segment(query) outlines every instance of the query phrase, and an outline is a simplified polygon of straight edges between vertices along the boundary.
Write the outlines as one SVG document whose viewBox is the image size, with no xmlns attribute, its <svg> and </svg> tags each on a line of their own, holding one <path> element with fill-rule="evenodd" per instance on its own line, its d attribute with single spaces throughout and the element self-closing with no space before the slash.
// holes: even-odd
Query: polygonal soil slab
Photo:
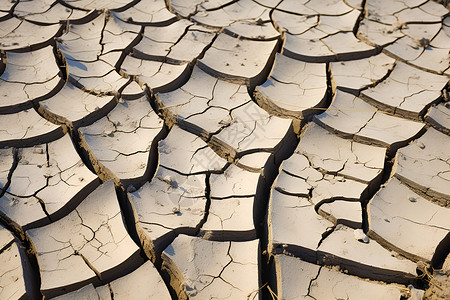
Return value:
<svg viewBox="0 0 450 300">
<path fill-rule="evenodd" d="M 10 218 L 25 229 L 41 226 L 53 220 L 58 219 L 70 212 L 78 203 L 99 185 L 98 177 L 87 169 L 76 152 L 69 135 L 65 135 L 63 138 L 47 144 L 42 144 L 34 147 L 19 149 L 18 158 L 18 165 L 12 170 L 11 183 L 6 192 L 0 200 L 0 210 Z"/>
<path fill-rule="evenodd" d="M 367 237 L 360 238 L 354 230 L 348 227 L 342 225 L 338 225 L 334 228 L 333 232 L 323 239 L 321 244 L 317 248 L 319 261 L 324 265 L 338 265 L 350 273 L 358 276 L 375 280 L 381 280 L 386 282 L 411 283 L 416 273 L 416 263 L 399 255 L 395 252 L 384 248 L 374 240 L 366 239 Z"/>
<path fill-rule="evenodd" d="M 299 144 L 295 152 L 305 156 L 308 160 L 313 168 L 320 170 L 324 170 L 330 174 L 336 174 L 348 178 L 367 183 L 373 180 L 380 175 L 384 166 L 385 148 L 362 144 L 349 140 L 343 139 L 333 134 L 314 123 L 310 123 L 302 136 Z M 333 148 L 328 146 L 333 144 Z"/>
<path fill-rule="evenodd" d="M 57 1 L 53 0 L 42 0 L 38 2 L 34 1 L 19 2 L 14 8 L 14 15 L 18 17 L 32 22 L 48 24 L 56 24 L 63 21 L 67 20 L 74 21 L 81 21 L 86 18 L 90 18 L 94 13 L 93 11 L 85 11 L 73 8 L 68 7 L 63 5 Z"/>
<path fill-rule="evenodd" d="M 145 26 L 142 40 L 133 48 L 133 53 L 134 57 L 146 60 L 164 61 L 175 64 L 182 64 L 191 62 L 202 53 L 204 49 L 211 43 L 215 35 L 213 31 L 207 29 L 196 25 L 186 20 L 180 20 L 164 27 L 155 27 Z"/>
<path fill-rule="evenodd" d="M 2 21 L 0 21 L 0 50 L 22 50 L 26 49 L 33 50 L 45 45 L 49 45 L 54 36 L 60 31 L 61 25 L 59 24 L 41 26 L 33 23 L 13 17 Z"/>
<path fill-rule="evenodd" d="M 216 154 L 201 138 L 186 131 L 175 125 L 171 129 L 167 137 L 160 141 L 158 147 L 159 155 L 159 164 L 167 169 L 176 171 L 178 173 L 186 175 L 197 174 L 203 174 L 211 172 L 219 172 L 224 169 L 227 164 L 226 160 Z"/>
<path fill-rule="evenodd" d="M 160 275 L 157 270 L 151 262 L 147 260 L 141 267 L 129 274 L 113 281 L 107 286 L 101 286 L 102 291 L 101 293 L 105 294 L 109 292 L 111 295 L 111 300 L 116 299 L 160 299 L 170 299 L 169 293 Z"/>
<path fill-rule="evenodd" d="M 334 224 L 325 219 L 316 213 L 313 204 L 309 202 L 307 197 L 292 196 L 281 193 L 275 189 L 272 189 L 269 205 L 268 219 L 269 241 L 268 252 L 273 252 L 276 248 L 295 244 L 295 248 L 301 253 L 303 259 L 311 261 L 315 261 L 317 258 L 316 250 L 326 232 L 332 229 Z"/>
<path fill-rule="evenodd" d="M 378 55 L 367 58 L 356 60 L 337 62 L 331 62 L 330 67 L 332 76 L 338 88 L 356 95 L 362 89 L 374 85 L 385 77 L 394 66 L 395 60 L 382 53 L 378 54 Z"/>
<path fill-rule="evenodd" d="M 17 3 L 6 2 L 4 2 L 0 4 L 0 17 L 2 18 L 6 16 L 8 16 L 9 13 L 16 4 Z"/>
<path fill-rule="evenodd" d="M 142 244 L 148 246 L 144 249 L 151 259 L 154 252 L 162 251 L 161 246 L 165 245 L 179 233 L 195 234 L 204 221 L 206 210 L 206 192 L 205 175 L 194 175 L 184 176 L 172 171 L 168 170 L 163 167 L 159 167 L 158 171 L 152 181 L 145 184 L 137 191 L 128 194 L 134 209 L 136 217 L 136 226 Z"/>
<path fill-rule="evenodd" d="M 359 15 L 359 11 L 349 6 L 346 1 L 338 1 L 328 0 L 321 3 L 320 1 L 296 1 L 288 0 L 281 3 L 275 8 L 274 17 L 277 22 L 281 22 L 280 26 L 284 27 L 292 34 L 301 34 L 302 32 L 295 31 L 296 26 L 302 26 L 302 17 L 305 16 L 309 19 L 313 19 L 314 23 L 311 21 L 304 22 L 311 27 L 313 27 L 324 33 L 331 34 L 339 32 L 346 32 L 351 31 Z M 307 31 L 308 27 L 302 31 Z"/>
<path fill-rule="evenodd" d="M 435 251 L 436 247 L 448 233 L 450 228 L 450 221 L 448 217 L 450 212 L 448 208 L 441 207 L 432 203 L 415 193 L 394 177 L 374 197 L 370 202 L 368 206 L 369 222 L 369 235 L 391 248 L 395 248 L 400 253 L 405 256 L 415 260 L 421 260 L 430 261 Z"/>
<path fill-rule="evenodd" d="M 362 142 L 377 145 L 388 148 L 392 151 L 406 144 L 423 130 L 425 124 L 388 115 L 383 113 L 373 106 L 365 102 L 358 97 L 342 91 L 337 90 L 335 98 L 329 108 L 323 113 L 314 117 L 314 121 L 329 130 L 336 133 L 340 136 Z"/>
<path fill-rule="evenodd" d="M 0 77 L 0 92 L 3 98 L 0 107 L 0 113 L 11 113 L 18 112 L 23 109 L 32 107 L 31 101 L 37 101 L 50 96 L 58 91 L 62 86 L 63 82 L 60 74 L 60 70 L 57 63 L 51 45 L 39 50 L 22 53 L 14 53 L 8 52 L 6 56 L 7 62 L 6 67 L 3 73 Z"/>
<path fill-rule="evenodd" d="M 41 117 L 33 108 L 28 110 L 24 110 L 17 113 L 7 114 L 0 114 L 0 148 L 7 147 L 25 147 L 55 140 L 63 136 L 64 134 L 62 127 L 54 124 Z"/>
<path fill-rule="evenodd" d="M 158 61 L 146 60 L 139 59 L 132 56 L 128 55 L 121 66 L 121 71 L 127 75 L 134 75 L 137 81 L 141 85 L 146 84 L 154 93 L 161 92 L 168 92 L 174 90 L 186 82 L 189 76 L 189 63 L 184 63 L 180 65 L 167 63 Z"/>
<path fill-rule="evenodd" d="M 316 26 L 319 20 L 317 13 L 304 7 L 302 7 L 306 9 L 299 14 L 295 14 L 288 11 L 282 9 L 283 5 L 287 1 L 282 1 L 273 12 L 272 15 L 274 22 L 278 27 L 278 30 L 284 30 L 288 33 L 292 35 L 296 35 L 301 34 L 305 32 L 315 26 Z M 301 4 L 290 1 L 292 6 L 296 6 L 298 8 Z"/>
<path fill-rule="evenodd" d="M 278 41 L 265 41 L 241 40 L 222 33 L 217 38 L 212 45 L 206 52 L 204 57 L 198 61 L 198 66 L 203 70 L 211 75 L 222 79 L 240 84 L 245 84 L 250 86 L 254 86 L 264 80 L 269 71 L 277 49 Z"/>
<path fill-rule="evenodd" d="M 115 191 L 113 181 L 108 181 L 95 190 L 73 211 L 62 219 L 43 227 L 27 231 L 34 245 L 37 252 L 41 277 L 41 291 L 46 297 L 50 297 L 79 288 L 89 283 L 98 283 L 98 279 L 107 280 L 116 277 L 121 273 L 134 268 L 138 264 L 142 262 L 137 245 L 130 238 L 125 228 Z"/>
<path fill-rule="evenodd" d="M 67 60 L 67 68 L 69 75 L 68 79 L 72 84 L 85 91 L 95 94 L 113 94 L 124 88 L 128 81 L 128 80 L 120 76 L 116 71 L 113 65 L 103 60 L 98 60 L 94 62 L 85 62 L 74 60 Z M 112 55 L 116 57 L 116 54 Z"/>
<path fill-rule="evenodd" d="M 310 298 L 317 299 L 400 299 L 402 290 L 396 286 L 385 285 L 363 280 L 356 277 L 347 275 L 338 271 L 305 262 L 297 258 L 284 255 L 275 255 L 275 264 L 277 275 L 277 283 L 278 297 L 281 299 L 306 299 Z"/>
<path fill-rule="evenodd" d="M 387 79 L 373 87 L 362 92 L 361 97 L 370 103 L 392 114 L 417 120 L 420 120 L 420 117 L 431 103 L 437 101 L 441 94 L 441 90 L 445 87 L 449 80 L 446 76 L 442 76 L 423 71 L 401 62 L 398 62 L 392 72 Z"/>
<path fill-rule="evenodd" d="M 194 67 L 193 71 L 188 81 L 180 88 L 174 91 L 167 93 L 158 93 L 156 96 L 157 104 L 162 111 L 166 118 L 171 123 L 177 123 L 181 126 L 187 122 L 199 128 L 195 133 L 200 134 L 204 131 L 213 133 L 219 132 L 232 122 L 230 115 L 233 110 L 251 101 L 245 86 L 229 83 L 225 81 L 219 80 L 209 75 L 197 67 Z M 195 130 L 194 126 L 189 126 L 190 131 Z"/>
<path fill-rule="evenodd" d="M 88 126 L 79 128 L 79 131 L 85 143 L 94 156 L 93 159 L 108 169 L 103 172 L 113 172 L 107 175 L 114 177 L 115 176 L 126 181 L 140 181 L 145 180 L 151 166 L 149 157 L 153 143 L 158 140 L 163 128 L 163 122 L 153 110 L 146 96 L 137 100 L 129 101 L 123 101 L 116 106 L 107 116 Z"/>
<path fill-rule="evenodd" d="M 318 107 L 320 108 L 325 106 L 327 87 L 326 64 L 315 64 L 298 61 L 277 53 L 274 68 L 268 80 L 263 84 L 257 87 L 255 91 L 255 98 L 260 106 L 272 114 L 282 117 L 298 118 L 301 119 L 315 112 L 314 108 Z"/>
<path fill-rule="evenodd" d="M 259 241 L 257 240 L 246 242 L 217 242 L 204 240 L 200 238 L 180 235 L 166 248 L 163 254 L 163 264 L 162 269 L 170 275 L 170 283 L 180 299 L 212 299 L 216 298 L 227 299 L 244 299 L 253 292 L 257 290 L 259 285 L 258 248 Z"/>
<path fill-rule="evenodd" d="M 52 299 L 59 300 L 95 299 L 109 300 L 118 299 L 135 299 L 139 300 L 152 299 L 162 299 L 166 300 L 171 299 L 168 290 L 156 269 L 150 261 L 148 261 L 131 273 L 102 286 L 96 287 L 90 284 L 76 291 L 54 298 Z"/>
<path fill-rule="evenodd" d="M 76 87 L 69 82 L 66 83 L 66 84 L 57 94 L 46 100 L 39 102 L 39 112 L 54 123 L 62 123 L 72 127 L 76 127 L 92 123 L 108 112 L 116 105 L 117 101 L 115 97 L 111 95 L 106 95 L 102 94 L 98 95 L 88 93 Z"/>
<path fill-rule="evenodd" d="M 269 13 L 270 13 L 271 9 L 263 6 L 252 0 L 240 0 L 239 3 L 233 3 L 216 10 L 207 10 L 201 13 L 198 13 L 192 16 L 193 20 L 203 25 L 212 27 L 225 28 L 225 32 L 226 32 L 233 36 L 241 38 L 246 38 L 254 40 L 272 40 L 277 38 L 281 34 L 273 27 Z"/>
<path fill-rule="evenodd" d="M 206 239 L 226 241 L 224 240 L 251 240 L 256 238 L 255 222 L 261 218 L 264 214 L 263 202 L 265 181 L 260 173 L 254 173 L 240 168 L 235 165 L 231 165 L 221 174 L 211 174 L 209 181 L 210 189 L 211 204 L 208 211 L 208 217 L 206 221 L 202 226 L 200 230 L 201 235 Z"/>
<path fill-rule="evenodd" d="M 396 158 L 395 176 L 403 182 L 424 194 L 437 204 L 448 207 L 450 206 L 450 172 L 449 168 L 450 162 L 450 155 L 448 151 L 450 147 L 450 137 L 432 128 L 430 128 L 423 136 L 416 140 L 406 147 L 399 149 Z"/>
<path fill-rule="evenodd" d="M 143 0 L 123 11 L 116 12 L 112 13 L 125 22 L 159 26 L 160 25 L 167 25 L 172 22 L 176 20 L 175 15 L 168 10 L 164 0 Z"/>
</svg>

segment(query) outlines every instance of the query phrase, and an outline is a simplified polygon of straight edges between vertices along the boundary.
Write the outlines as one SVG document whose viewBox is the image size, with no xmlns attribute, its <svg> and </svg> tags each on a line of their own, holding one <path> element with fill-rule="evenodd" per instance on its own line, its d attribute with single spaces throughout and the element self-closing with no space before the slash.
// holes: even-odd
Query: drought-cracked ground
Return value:
<svg viewBox="0 0 450 300">
<path fill-rule="evenodd" d="M 0 13 L 0 299 L 366 299 L 450 299 L 450 233 L 450 108 L 449 97 L 450 59 L 450 20 L 448 1 L 407 0 L 1 0 Z"/>
</svg>

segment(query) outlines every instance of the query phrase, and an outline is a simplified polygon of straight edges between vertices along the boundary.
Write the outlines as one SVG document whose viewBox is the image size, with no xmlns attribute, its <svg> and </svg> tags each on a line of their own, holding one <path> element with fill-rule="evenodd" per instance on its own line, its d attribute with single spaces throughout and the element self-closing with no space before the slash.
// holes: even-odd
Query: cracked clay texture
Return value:
<svg viewBox="0 0 450 300">
<path fill-rule="evenodd" d="M 1 0 L 0 5 L 0 299 L 200 299 L 300 299 L 405 300 L 450 299 L 450 1 L 439 0 Z"/>
</svg>

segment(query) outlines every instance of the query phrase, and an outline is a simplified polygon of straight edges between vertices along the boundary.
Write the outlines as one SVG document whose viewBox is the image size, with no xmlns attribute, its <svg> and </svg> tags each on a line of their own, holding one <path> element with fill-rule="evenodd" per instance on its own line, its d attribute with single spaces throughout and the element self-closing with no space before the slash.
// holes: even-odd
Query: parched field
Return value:
<svg viewBox="0 0 450 300">
<path fill-rule="evenodd" d="M 450 18 L 448 1 L 416 0 L 0 0 L 0 299 L 316 299 L 389 300 L 450 299 L 450 201 Z"/>
</svg>

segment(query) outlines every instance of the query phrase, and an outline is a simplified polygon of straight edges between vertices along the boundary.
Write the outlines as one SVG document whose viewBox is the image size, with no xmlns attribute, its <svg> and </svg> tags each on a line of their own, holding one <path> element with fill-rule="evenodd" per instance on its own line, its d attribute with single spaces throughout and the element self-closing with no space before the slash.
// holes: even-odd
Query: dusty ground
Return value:
<svg viewBox="0 0 450 300">
<path fill-rule="evenodd" d="M 450 108 L 449 99 L 450 55 L 450 19 L 447 1 L 415 0 L 192 0 L 3 0 L 0 5 L 0 299 L 422 299 L 450 299 L 448 259 L 450 244 Z"/>
</svg>

